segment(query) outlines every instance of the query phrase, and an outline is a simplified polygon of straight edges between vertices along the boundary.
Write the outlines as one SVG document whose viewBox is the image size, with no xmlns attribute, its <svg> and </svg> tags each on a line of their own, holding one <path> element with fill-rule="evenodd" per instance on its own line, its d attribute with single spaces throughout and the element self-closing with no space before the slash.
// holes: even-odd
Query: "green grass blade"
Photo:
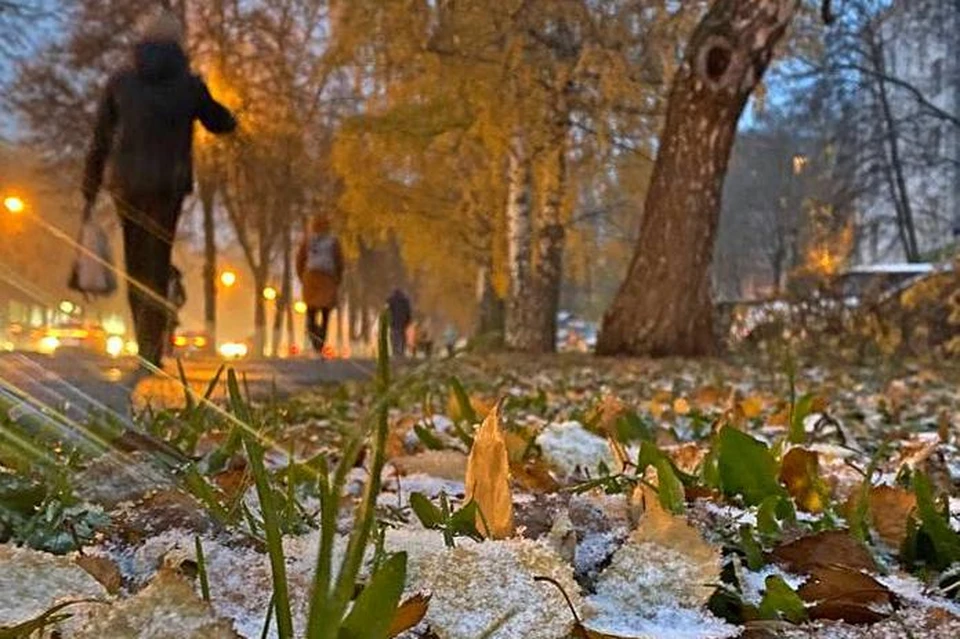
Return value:
<svg viewBox="0 0 960 639">
<path fill-rule="evenodd" d="M 404 589 L 406 576 L 407 556 L 404 551 L 390 557 L 373 576 L 358 598 L 341 627 L 340 634 L 341 638 L 387 639 L 390 626 Z"/>
<path fill-rule="evenodd" d="M 201 539 L 199 535 L 195 535 L 195 547 L 202 597 L 205 602 L 211 602 L 210 591 L 205 559 Z"/>
<path fill-rule="evenodd" d="M 293 639 L 293 627 L 286 571 L 278 513 L 269 476 L 264 465 L 264 450 L 258 438 L 244 430 L 242 437 L 261 507 L 265 537 L 271 566 L 274 590 L 274 607 L 276 611 L 278 635 L 282 639 Z M 236 374 L 231 370 L 228 374 L 228 386 L 231 407 L 236 417 L 248 427 L 252 427 L 250 406 L 240 394 Z"/>
<path fill-rule="evenodd" d="M 479 419 L 473 407 L 468 394 L 464 386 L 457 376 L 452 376 L 450 380 L 450 385 L 457 401 L 464 420 L 471 425 L 478 423 Z"/>
<path fill-rule="evenodd" d="M 196 401 L 193 393 L 189 385 L 187 376 L 181 360 L 179 358 L 176 360 L 177 364 L 178 372 L 183 389 L 185 402 L 185 412 L 189 414 L 193 413 L 197 407 Z"/>
<path fill-rule="evenodd" d="M 388 416 L 389 402 L 381 401 L 378 406 L 375 431 L 371 448 L 371 464 L 369 477 L 360 503 L 357 508 L 353 533 L 350 538 L 337 581 L 330 613 L 337 619 L 341 618 L 350 600 L 363 559 L 365 549 L 373 527 L 376 501 L 380 491 L 382 469 L 385 463 L 385 446 L 388 427 Z M 390 383 L 390 372 L 388 342 L 389 315 L 384 313 L 380 320 L 378 367 L 379 374 L 377 384 L 379 398 L 383 400 L 387 397 Z"/>
</svg>

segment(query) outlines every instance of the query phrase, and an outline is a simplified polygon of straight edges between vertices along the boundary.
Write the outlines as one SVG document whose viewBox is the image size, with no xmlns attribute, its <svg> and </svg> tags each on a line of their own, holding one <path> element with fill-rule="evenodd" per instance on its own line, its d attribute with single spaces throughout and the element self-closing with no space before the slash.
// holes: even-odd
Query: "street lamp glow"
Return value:
<svg viewBox="0 0 960 639">
<path fill-rule="evenodd" d="M 237 274 L 233 271 L 227 270 L 222 272 L 220 276 L 220 282 L 224 287 L 229 288 L 233 287 L 237 281 Z"/>
<path fill-rule="evenodd" d="M 307 313 L 308 308 L 306 303 L 302 301 L 299 301 L 294 304 L 294 311 L 298 314 L 302 315 Z"/>
<path fill-rule="evenodd" d="M 62 300 L 59 305 L 59 310 L 65 314 L 70 315 L 76 310 L 76 306 L 71 302 L 67 300 Z"/>
<path fill-rule="evenodd" d="M 26 207 L 25 202 L 20 197 L 14 196 L 9 196 L 4 199 L 3 204 L 7 211 L 13 214 L 18 214 L 23 213 Z"/>
<path fill-rule="evenodd" d="M 278 296 L 278 292 L 273 286 L 269 286 L 264 288 L 263 292 L 263 296 L 265 300 L 270 301 L 275 301 Z"/>
</svg>

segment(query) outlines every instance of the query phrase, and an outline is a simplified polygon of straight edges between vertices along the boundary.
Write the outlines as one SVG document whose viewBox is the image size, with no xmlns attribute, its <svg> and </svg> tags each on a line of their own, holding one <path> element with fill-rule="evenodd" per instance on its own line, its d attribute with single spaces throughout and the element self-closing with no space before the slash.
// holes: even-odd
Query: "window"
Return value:
<svg viewBox="0 0 960 639">
<path fill-rule="evenodd" d="M 942 90 L 943 58 L 933 61 L 931 74 L 932 76 L 932 87 L 933 95 L 938 95 Z"/>
</svg>

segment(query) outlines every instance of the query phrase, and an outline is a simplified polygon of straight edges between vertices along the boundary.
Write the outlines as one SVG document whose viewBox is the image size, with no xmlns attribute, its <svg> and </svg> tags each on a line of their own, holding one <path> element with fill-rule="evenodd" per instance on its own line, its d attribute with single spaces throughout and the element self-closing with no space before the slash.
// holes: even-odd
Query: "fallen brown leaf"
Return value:
<svg viewBox="0 0 960 639">
<path fill-rule="evenodd" d="M 772 551 L 771 555 L 775 561 L 785 565 L 794 572 L 809 573 L 816 566 L 839 566 L 857 570 L 875 571 L 877 567 L 873 558 L 863 544 L 852 536 L 848 530 L 832 530 L 813 534 L 779 546 Z"/>
<path fill-rule="evenodd" d="M 679 470 L 689 474 L 694 474 L 706 456 L 706 449 L 698 444 L 692 443 L 688 443 L 676 446 L 662 447 L 671 460 Z"/>
<path fill-rule="evenodd" d="M 819 466 L 819 457 L 817 453 L 798 447 L 789 450 L 783 458 L 779 478 L 780 483 L 784 485 L 800 509 L 807 512 L 816 513 L 822 512 L 824 505 L 824 494 L 827 489 L 820 477 Z"/>
<path fill-rule="evenodd" d="M 397 609 L 388 631 L 388 637 L 393 638 L 408 630 L 412 629 L 420 623 L 426 615 L 431 597 L 431 595 L 420 594 L 416 594 L 403 602 Z"/>
<path fill-rule="evenodd" d="M 454 450 L 442 450 L 438 451 L 426 451 L 408 456 L 404 456 L 394 459 L 390 462 L 398 471 L 401 475 L 424 474 L 443 479 L 459 481 L 463 477 L 467 467 L 467 457 L 464 453 Z"/>
<path fill-rule="evenodd" d="M 110 559 L 103 557 L 84 555 L 80 555 L 75 560 L 76 564 L 100 583 L 106 589 L 109 594 L 115 594 L 120 590 L 122 579 L 120 571 L 117 565 Z"/>
<path fill-rule="evenodd" d="M 222 491 L 229 501 L 233 501 L 243 493 L 252 483 L 252 475 L 245 469 L 231 469 L 216 474 L 211 479 Z"/>
<path fill-rule="evenodd" d="M 514 533 L 513 508 L 510 487 L 510 469 L 507 449 L 500 424 L 503 401 L 502 399 L 488 414 L 476 434 L 467 463 L 465 478 L 466 499 L 475 501 L 479 509 L 477 528 L 489 538 L 500 539 L 511 537 Z"/>
<path fill-rule="evenodd" d="M 820 603 L 808 608 L 808 614 L 812 620 L 827 620 L 844 621 L 851 624 L 865 625 L 875 623 L 884 619 L 889 615 L 875 610 L 866 605 L 847 601 L 840 601 L 834 602 L 829 601 Z"/>
<path fill-rule="evenodd" d="M 548 464 L 540 458 L 514 464 L 510 467 L 513 480 L 522 490 L 533 493 L 554 493 L 561 489 L 559 482 L 550 473 Z"/>
<path fill-rule="evenodd" d="M 894 605 L 894 597 L 891 591 L 872 577 L 860 571 L 836 566 L 816 566 L 811 568 L 809 579 L 800 586 L 798 593 L 801 598 L 810 603 L 848 604 L 852 607 L 860 606 L 865 607 L 869 606 L 876 610 L 879 606 Z"/>
<path fill-rule="evenodd" d="M 914 494 L 902 488 L 889 486 L 875 486 L 870 489 L 868 497 L 870 519 L 873 527 L 882 541 L 892 548 L 899 549 L 907 536 L 908 521 L 916 506 L 916 498 Z M 848 519 L 855 513 L 859 500 L 859 492 L 854 492 L 847 501 L 845 509 Z"/>
</svg>

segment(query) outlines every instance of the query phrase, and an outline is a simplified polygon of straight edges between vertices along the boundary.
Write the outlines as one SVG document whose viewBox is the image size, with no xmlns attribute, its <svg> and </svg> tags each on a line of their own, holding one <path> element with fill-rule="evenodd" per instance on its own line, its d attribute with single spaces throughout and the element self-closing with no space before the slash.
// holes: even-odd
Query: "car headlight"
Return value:
<svg viewBox="0 0 960 639">
<path fill-rule="evenodd" d="M 51 354 L 55 352 L 60 346 L 60 340 L 54 336 L 45 336 L 39 340 L 39 348 L 42 353 Z"/>
<path fill-rule="evenodd" d="M 237 358 L 244 358 L 248 353 L 248 347 L 242 343 L 236 343 L 228 342 L 220 345 L 219 352 L 222 357 L 230 359 Z"/>
<path fill-rule="evenodd" d="M 125 347 L 125 342 L 122 336 L 113 335 L 106 339 L 106 351 L 109 356 L 116 358 L 123 354 Z"/>
</svg>

